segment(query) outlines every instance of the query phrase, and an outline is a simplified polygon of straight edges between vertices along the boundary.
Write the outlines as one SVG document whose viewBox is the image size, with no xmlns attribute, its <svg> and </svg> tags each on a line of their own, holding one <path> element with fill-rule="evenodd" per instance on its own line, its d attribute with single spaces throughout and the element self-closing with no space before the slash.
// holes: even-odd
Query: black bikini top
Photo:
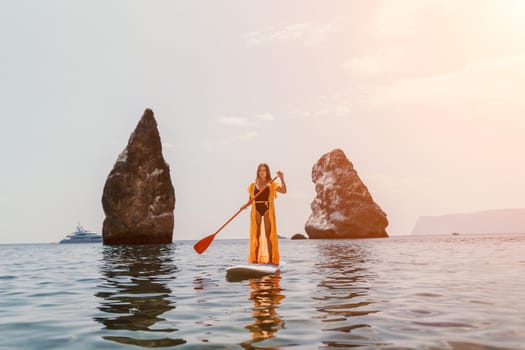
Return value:
<svg viewBox="0 0 525 350">
<path fill-rule="evenodd" d="M 268 201 L 270 192 L 269 186 L 266 186 L 265 188 L 260 195 L 257 196 L 256 201 Z M 255 185 L 254 190 L 254 197 L 259 191 L 259 189 L 257 187 L 257 185 Z"/>
</svg>

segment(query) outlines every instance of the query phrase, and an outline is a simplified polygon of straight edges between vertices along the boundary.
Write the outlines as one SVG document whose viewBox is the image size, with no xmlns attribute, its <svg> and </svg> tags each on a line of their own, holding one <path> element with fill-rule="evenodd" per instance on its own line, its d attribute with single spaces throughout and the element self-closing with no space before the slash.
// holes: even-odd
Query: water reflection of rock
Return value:
<svg viewBox="0 0 525 350">
<path fill-rule="evenodd" d="M 138 245 L 133 246 L 104 246 L 102 263 L 100 269 L 104 282 L 98 286 L 96 296 L 102 299 L 98 310 L 108 314 L 93 318 L 108 330 L 117 330 L 114 335 L 103 336 L 104 339 L 126 344 L 131 344 L 146 347 L 161 347 L 178 345 L 187 342 L 182 339 L 173 339 L 166 335 L 178 330 L 170 327 L 161 327 L 153 328 L 157 323 L 165 321 L 161 315 L 175 308 L 174 300 L 170 300 L 171 290 L 166 283 L 173 279 L 176 271 L 172 256 L 174 249 L 172 245 Z"/>
<path fill-rule="evenodd" d="M 275 274 L 249 280 L 252 291 L 249 299 L 253 301 L 253 310 L 252 317 L 256 320 L 245 327 L 252 333 L 252 341 L 241 344 L 245 349 L 251 349 L 260 348 L 253 345 L 266 339 L 275 337 L 275 333 L 281 328 L 284 328 L 284 323 L 277 313 L 278 308 L 284 298 L 280 284 L 281 274 Z M 272 349 L 266 347 L 264 349 Z"/>
<path fill-rule="evenodd" d="M 365 345 L 380 345 L 372 340 L 357 334 L 356 330 L 371 327 L 366 322 L 366 316 L 379 311 L 373 309 L 373 302 L 370 297 L 368 283 L 373 277 L 366 266 L 368 262 L 366 250 L 348 240 L 338 240 L 336 241 L 326 241 L 319 245 L 320 261 L 315 266 L 324 279 L 318 284 L 319 290 L 319 295 L 313 299 L 319 302 L 316 308 L 321 314 L 317 317 L 327 326 L 322 330 L 330 332 L 329 340 L 322 342 L 329 347 L 345 347 Z"/>
</svg>

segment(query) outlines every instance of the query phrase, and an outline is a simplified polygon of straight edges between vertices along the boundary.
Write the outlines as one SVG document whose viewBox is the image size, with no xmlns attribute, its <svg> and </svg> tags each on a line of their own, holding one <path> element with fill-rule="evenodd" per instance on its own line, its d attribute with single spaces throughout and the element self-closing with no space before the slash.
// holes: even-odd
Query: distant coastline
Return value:
<svg viewBox="0 0 525 350">
<path fill-rule="evenodd" d="M 499 209 L 482 211 L 467 213 L 459 213 L 436 216 L 423 216 L 419 217 L 412 231 L 412 235 L 439 235 L 446 234 L 450 235 L 454 233 L 461 235 L 466 234 L 525 234 L 525 209 L 519 208 L 515 209 Z"/>
</svg>

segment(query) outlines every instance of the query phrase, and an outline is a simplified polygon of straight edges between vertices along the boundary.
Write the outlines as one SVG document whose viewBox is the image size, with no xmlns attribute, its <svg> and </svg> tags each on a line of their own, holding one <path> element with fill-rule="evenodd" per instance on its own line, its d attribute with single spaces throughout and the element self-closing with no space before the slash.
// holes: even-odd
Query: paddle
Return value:
<svg viewBox="0 0 525 350">
<path fill-rule="evenodd" d="M 250 205 L 270 184 L 276 180 L 278 176 L 275 176 L 272 180 L 261 189 L 257 193 L 254 197 L 252 197 L 229 219 L 214 233 L 205 237 L 197 242 L 194 246 L 195 251 L 199 254 L 202 254 L 209 246 L 214 239 L 216 235 L 236 217 L 239 213 Z"/>
</svg>

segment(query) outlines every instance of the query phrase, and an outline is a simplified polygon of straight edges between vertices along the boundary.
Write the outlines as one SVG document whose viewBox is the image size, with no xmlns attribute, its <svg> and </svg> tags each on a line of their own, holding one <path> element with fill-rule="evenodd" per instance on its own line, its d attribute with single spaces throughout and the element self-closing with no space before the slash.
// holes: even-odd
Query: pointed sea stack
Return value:
<svg viewBox="0 0 525 350">
<path fill-rule="evenodd" d="M 119 156 L 105 183 L 102 199 L 103 208 L 106 216 L 103 225 L 103 242 L 108 245 L 123 244 L 160 244 L 171 243 L 173 238 L 175 195 L 171 180 L 169 166 L 165 161 L 162 154 L 162 147 L 160 137 L 152 110 L 146 109 L 134 132 L 130 136 L 127 146 Z"/>
<path fill-rule="evenodd" d="M 316 196 L 311 204 L 312 213 L 305 225 L 305 230 L 310 239 L 359 238 L 369 238 L 388 237 L 386 230 L 388 223 L 386 215 L 373 200 L 367 188 L 363 183 L 342 150 L 336 149 L 323 155 L 312 168 L 312 180 L 315 184 Z"/>
</svg>

